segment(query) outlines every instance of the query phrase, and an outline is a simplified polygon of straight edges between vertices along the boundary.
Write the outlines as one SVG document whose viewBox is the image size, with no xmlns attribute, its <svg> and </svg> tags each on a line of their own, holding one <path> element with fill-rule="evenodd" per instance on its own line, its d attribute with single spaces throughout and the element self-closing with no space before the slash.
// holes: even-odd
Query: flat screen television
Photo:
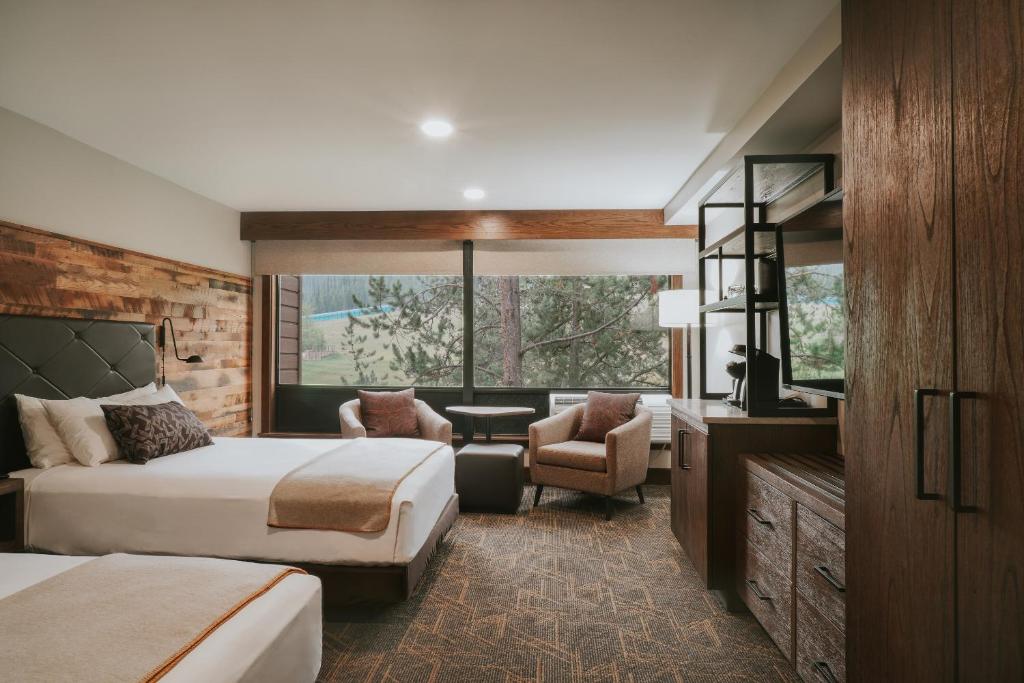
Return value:
<svg viewBox="0 0 1024 683">
<path fill-rule="evenodd" d="M 808 210 L 778 225 L 777 248 L 779 287 L 782 376 L 783 386 L 789 389 L 837 398 L 843 398 L 845 387 L 845 294 L 843 264 L 842 195 L 840 190 Z"/>
</svg>

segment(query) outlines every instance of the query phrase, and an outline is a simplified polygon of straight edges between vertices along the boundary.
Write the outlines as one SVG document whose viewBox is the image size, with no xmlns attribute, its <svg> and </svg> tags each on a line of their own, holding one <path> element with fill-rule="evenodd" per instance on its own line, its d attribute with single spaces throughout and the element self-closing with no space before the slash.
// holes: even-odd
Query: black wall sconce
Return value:
<svg viewBox="0 0 1024 683">
<path fill-rule="evenodd" d="M 165 371 L 166 359 L 166 327 L 170 326 L 171 338 L 175 356 L 177 360 L 190 364 L 203 363 L 202 357 L 198 355 L 191 355 L 187 357 L 183 357 L 179 354 L 176 343 L 176 338 L 173 325 L 173 321 L 166 316 L 161 322 L 160 333 L 160 343 L 162 351 L 161 360 L 161 386 L 166 385 Z"/>
</svg>

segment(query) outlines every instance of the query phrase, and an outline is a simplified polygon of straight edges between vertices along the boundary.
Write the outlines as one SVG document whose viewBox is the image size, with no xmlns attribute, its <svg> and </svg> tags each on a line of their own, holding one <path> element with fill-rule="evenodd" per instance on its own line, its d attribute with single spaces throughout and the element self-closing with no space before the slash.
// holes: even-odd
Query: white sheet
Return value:
<svg viewBox="0 0 1024 683">
<path fill-rule="evenodd" d="M 321 588 L 318 578 L 305 575 L 290 575 L 266 593 L 253 601 L 212 633 L 162 679 L 169 683 L 250 681 L 254 682 L 315 681 L 321 664 L 322 633 Z M 23 554 L 0 554 L 0 599 L 93 558 Z"/>
<path fill-rule="evenodd" d="M 258 559 L 289 563 L 304 562 L 375 565 L 407 563 L 418 553 L 454 491 L 454 454 L 450 446 L 440 450 L 410 474 L 397 488 L 388 529 L 378 533 L 353 533 L 323 530 L 276 529 L 266 526 L 270 492 L 284 474 L 340 444 L 340 439 L 277 439 L 217 437 L 213 446 L 154 459 L 142 466 L 119 460 L 91 468 L 72 463 L 43 470 L 21 470 L 11 475 L 26 478 L 26 537 L 29 548 L 69 555 L 99 555 L 118 552 Z"/>
</svg>

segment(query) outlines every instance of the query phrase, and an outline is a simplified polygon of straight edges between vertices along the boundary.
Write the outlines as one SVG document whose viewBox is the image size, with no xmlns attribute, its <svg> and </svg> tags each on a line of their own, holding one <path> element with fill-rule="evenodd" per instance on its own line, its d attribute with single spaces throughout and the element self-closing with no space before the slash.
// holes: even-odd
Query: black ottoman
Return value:
<svg viewBox="0 0 1024 683">
<path fill-rule="evenodd" d="M 469 444 L 457 452 L 455 460 L 455 487 L 458 494 L 460 510 L 499 512 L 515 514 L 518 510 L 524 489 L 524 447 L 511 444 Z"/>
</svg>

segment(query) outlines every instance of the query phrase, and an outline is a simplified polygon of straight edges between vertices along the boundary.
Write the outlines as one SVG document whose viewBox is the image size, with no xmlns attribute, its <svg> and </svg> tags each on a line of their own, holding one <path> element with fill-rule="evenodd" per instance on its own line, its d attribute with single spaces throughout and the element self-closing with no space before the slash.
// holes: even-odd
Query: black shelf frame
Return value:
<svg viewBox="0 0 1024 683">
<path fill-rule="evenodd" d="M 780 155 L 745 155 L 741 164 L 731 169 L 698 203 L 698 231 L 699 353 L 700 399 L 724 399 L 730 394 L 709 392 L 707 388 L 707 348 L 706 315 L 713 313 L 741 313 L 745 316 L 746 380 L 747 406 L 742 406 L 750 417 L 812 417 L 833 416 L 837 414 L 837 401 L 830 397 L 826 408 L 789 408 L 779 406 L 777 401 L 767 403 L 753 400 L 758 394 L 756 373 L 752 371 L 757 351 L 768 348 L 768 311 L 779 309 L 779 298 L 757 294 L 755 274 L 758 259 L 774 256 L 775 251 L 758 244 L 758 236 L 771 233 L 777 246 L 781 242 L 778 225 L 767 221 L 768 208 L 776 201 L 818 173 L 822 174 L 824 195 L 829 196 L 835 189 L 835 154 L 784 154 Z M 797 173 L 784 184 L 766 196 L 755 198 L 755 166 L 768 164 L 789 164 L 812 165 L 806 172 Z M 743 224 L 711 244 L 707 243 L 707 209 L 743 209 Z M 745 294 L 728 298 L 724 296 L 723 277 L 723 260 L 743 259 Z M 740 172 L 743 172 L 743 201 L 716 201 L 716 193 Z M 707 261 L 717 261 L 717 301 L 707 302 Z M 725 248 L 742 239 L 742 253 L 725 253 Z M 782 271 L 777 269 L 779 280 L 777 291 L 782 292 Z"/>
</svg>

